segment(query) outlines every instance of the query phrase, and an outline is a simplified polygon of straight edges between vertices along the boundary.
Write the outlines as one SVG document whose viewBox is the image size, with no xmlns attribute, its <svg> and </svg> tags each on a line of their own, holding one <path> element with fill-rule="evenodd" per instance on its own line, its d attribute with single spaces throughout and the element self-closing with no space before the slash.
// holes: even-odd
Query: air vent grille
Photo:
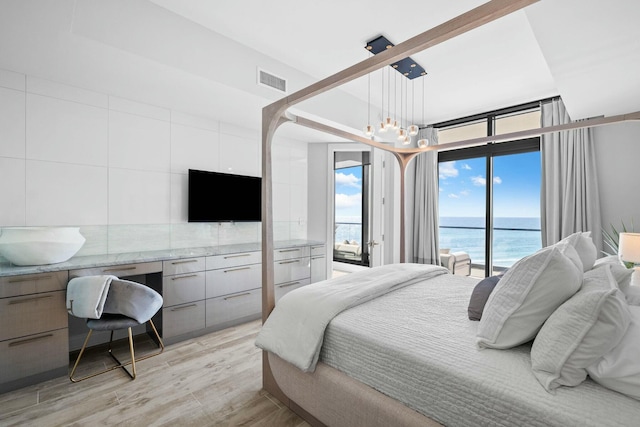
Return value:
<svg viewBox="0 0 640 427">
<path fill-rule="evenodd" d="M 264 86 L 277 90 L 285 94 L 287 90 L 287 83 L 286 79 L 284 79 L 266 71 L 258 68 L 258 84 Z"/>
</svg>

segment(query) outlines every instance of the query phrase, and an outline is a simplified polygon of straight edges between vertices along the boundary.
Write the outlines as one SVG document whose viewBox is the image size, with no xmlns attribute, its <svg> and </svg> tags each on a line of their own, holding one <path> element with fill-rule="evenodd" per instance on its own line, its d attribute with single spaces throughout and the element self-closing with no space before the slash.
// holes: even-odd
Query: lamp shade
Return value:
<svg viewBox="0 0 640 427">
<path fill-rule="evenodd" d="M 624 262 L 628 262 L 636 264 L 640 264 L 640 233 L 625 233 L 619 233 L 619 238 L 618 253 L 620 260 Z"/>
</svg>

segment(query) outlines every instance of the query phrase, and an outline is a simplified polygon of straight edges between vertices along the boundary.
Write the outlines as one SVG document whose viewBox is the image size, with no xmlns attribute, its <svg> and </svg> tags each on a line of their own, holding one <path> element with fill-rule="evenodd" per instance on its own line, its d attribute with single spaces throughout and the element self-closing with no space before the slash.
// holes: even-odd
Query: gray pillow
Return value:
<svg viewBox="0 0 640 427">
<path fill-rule="evenodd" d="M 504 273 L 499 275 L 487 277 L 476 284 L 471 296 L 468 308 L 468 316 L 470 320 L 477 321 L 481 319 L 484 308 L 489 296 Z"/>
</svg>

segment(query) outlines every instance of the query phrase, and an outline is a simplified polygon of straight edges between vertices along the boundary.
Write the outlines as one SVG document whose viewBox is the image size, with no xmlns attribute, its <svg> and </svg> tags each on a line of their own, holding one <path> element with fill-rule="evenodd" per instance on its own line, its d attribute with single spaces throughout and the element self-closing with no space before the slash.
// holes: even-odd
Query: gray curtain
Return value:
<svg viewBox="0 0 640 427">
<path fill-rule="evenodd" d="M 434 150 L 417 155 L 413 162 L 415 163 L 413 177 L 414 190 L 412 218 L 407 222 L 412 225 L 408 228 L 407 239 L 407 260 L 414 263 L 433 264 L 439 265 L 440 261 L 438 246 L 438 229 L 439 225 L 438 216 L 438 171 L 437 154 Z M 427 138 L 430 146 L 437 145 L 438 141 L 437 129 L 425 128 L 420 130 L 418 138 Z"/>
<path fill-rule="evenodd" d="M 541 202 L 542 246 L 550 245 L 575 232 L 582 231 L 589 231 L 598 250 L 602 250 L 601 216 L 594 143 L 591 128 L 581 129 L 544 134 L 541 143 L 542 171 Z M 570 118 L 561 99 L 542 104 L 542 127 L 570 123 Z"/>
</svg>

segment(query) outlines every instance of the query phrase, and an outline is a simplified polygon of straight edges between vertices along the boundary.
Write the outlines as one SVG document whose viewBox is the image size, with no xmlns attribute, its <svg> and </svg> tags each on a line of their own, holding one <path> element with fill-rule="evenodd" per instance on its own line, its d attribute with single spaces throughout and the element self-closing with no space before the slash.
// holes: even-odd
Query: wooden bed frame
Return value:
<svg viewBox="0 0 640 427">
<path fill-rule="evenodd" d="M 495 136 L 477 138 L 422 148 L 398 148 L 306 118 L 294 115 L 287 111 L 289 107 L 421 51 L 535 3 L 540 0 L 492 0 L 482 5 L 333 75 L 315 83 L 263 108 L 262 116 L 262 318 L 264 322 L 275 306 L 274 283 L 274 258 L 272 196 L 272 137 L 281 124 L 290 122 L 358 142 L 390 152 L 397 158 L 400 168 L 400 262 L 405 262 L 405 226 L 404 222 L 405 198 L 405 172 L 408 164 L 418 154 L 428 151 L 442 151 L 481 145 L 491 142 L 514 140 L 560 131 L 611 124 L 631 120 L 640 120 L 640 112 L 608 117 L 589 119 L 567 124 L 534 129 Z M 263 388 L 313 425 L 385 426 L 392 425 L 440 425 L 434 421 L 340 372 L 321 363 L 313 374 L 305 373 L 272 355 L 263 351 Z"/>
</svg>

